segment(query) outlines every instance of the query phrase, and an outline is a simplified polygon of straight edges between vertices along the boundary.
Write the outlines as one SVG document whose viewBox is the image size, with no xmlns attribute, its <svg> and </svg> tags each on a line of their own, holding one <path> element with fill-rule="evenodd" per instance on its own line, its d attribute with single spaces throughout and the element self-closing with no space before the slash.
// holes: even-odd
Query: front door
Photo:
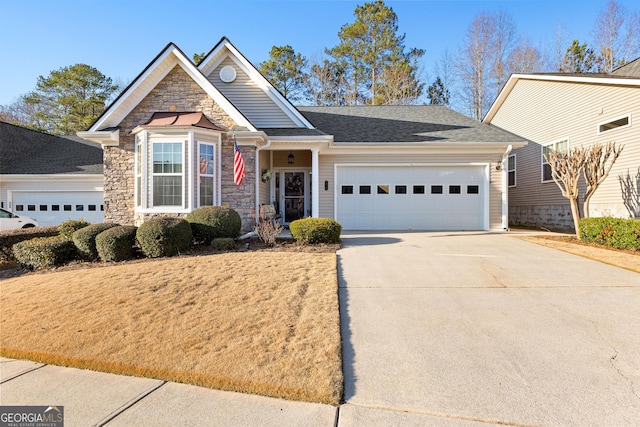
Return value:
<svg viewBox="0 0 640 427">
<path fill-rule="evenodd" d="M 284 214 L 284 222 L 288 224 L 293 221 L 303 218 L 308 215 L 308 200 L 307 196 L 308 178 L 307 180 L 308 173 L 305 171 L 282 171 L 277 178 L 276 187 L 280 197 L 280 204 L 281 210 Z"/>
</svg>

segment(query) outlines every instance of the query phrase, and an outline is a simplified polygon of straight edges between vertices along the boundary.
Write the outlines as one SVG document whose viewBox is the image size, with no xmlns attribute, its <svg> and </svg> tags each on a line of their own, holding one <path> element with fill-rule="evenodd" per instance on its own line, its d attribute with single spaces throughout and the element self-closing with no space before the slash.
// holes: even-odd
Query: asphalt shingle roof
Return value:
<svg viewBox="0 0 640 427">
<path fill-rule="evenodd" d="M 640 58 L 636 58 L 636 59 L 612 71 L 611 74 L 615 76 L 640 77 Z"/>
<path fill-rule="evenodd" d="M 425 105 L 421 106 L 373 106 L 331 107 L 297 107 L 311 123 L 323 132 L 334 136 L 334 143 L 421 143 L 425 142 L 458 143 L 509 143 L 525 141 L 524 139 L 508 132 L 472 119 L 443 106 Z"/>
<path fill-rule="evenodd" d="M 76 136 L 57 136 L 35 131 L 0 121 L 0 174 L 103 174 L 103 151 L 99 144 L 86 141 Z"/>
</svg>

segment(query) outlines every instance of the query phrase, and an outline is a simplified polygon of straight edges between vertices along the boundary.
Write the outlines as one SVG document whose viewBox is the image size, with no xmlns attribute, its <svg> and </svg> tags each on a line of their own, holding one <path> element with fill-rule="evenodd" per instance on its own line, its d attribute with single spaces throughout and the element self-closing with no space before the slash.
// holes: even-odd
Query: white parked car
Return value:
<svg viewBox="0 0 640 427">
<path fill-rule="evenodd" d="M 24 216 L 20 216 L 13 213 L 7 210 L 0 208 L 0 231 L 24 228 L 34 227 L 38 226 L 37 221 L 31 218 Z"/>
</svg>

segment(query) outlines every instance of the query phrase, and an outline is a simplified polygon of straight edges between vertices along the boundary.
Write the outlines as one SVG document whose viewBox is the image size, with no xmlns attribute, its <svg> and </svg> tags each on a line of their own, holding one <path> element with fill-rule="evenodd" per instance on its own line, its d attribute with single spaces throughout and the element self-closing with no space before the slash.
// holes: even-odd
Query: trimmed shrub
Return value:
<svg viewBox="0 0 640 427">
<path fill-rule="evenodd" d="M 138 229 L 136 233 L 136 238 L 144 255 L 151 258 L 155 257 L 170 256 L 176 255 L 190 248 L 193 240 L 192 230 L 189 222 L 181 218 L 165 217 L 161 218 L 154 218 L 142 224 Z"/>
<path fill-rule="evenodd" d="M 95 244 L 98 255 L 101 260 L 106 262 L 113 261 L 121 261 L 131 259 L 135 257 L 135 247 L 137 227 L 126 225 L 109 228 L 97 235 L 95 239 Z"/>
<path fill-rule="evenodd" d="M 40 237 L 18 243 L 13 246 L 13 251 L 15 259 L 23 266 L 32 269 L 42 269 L 64 264 L 75 259 L 77 255 L 77 251 L 74 242 L 62 236 L 55 236 L 53 237 Z"/>
<path fill-rule="evenodd" d="M 8 263 L 7 264 L 16 262 L 13 252 L 13 246 L 18 243 L 38 237 L 50 237 L 58 235 L 58 226 L 47 226 L 45 227 L 34 227 L 10 230 L 0 232 L 0 264 Z"/>
<path fill-rule="evenodd" d="M 78 250 L 78 253 L 84 258 L 88 260 L 96 260 L 98 257 L 98 253 L 96 247 L 96 236 L 106 230 L 118 226 L 118 224 L 108 223 L 101 223 L 97 224 L 91 224 L 75 231 L 72 235 L 72 239 Z"/>
<path fill-rule="evenodd" d="M 341 226 L 337 221 L 329 218 L 305 218 L 291 222 L 289 227 L 293 238 L 298 242 L 306 244 L 329 243 L 338 243 L 340 238 Z"/>
<path fill-rule="evenodd" d="M 199 243 L 210 242 L 216 238 L 235 238 L 239 236 L 242 225 L 240 215 L 234 210 L 229 208 L 218 206 L 211 206 L 209 207 L 202 207 L 195 210 L 187 215 L 186 219 L 191 225 L 195 242 Z"/>
<path fill-rule="evenodd" d="M 71 240 L 74 232 L 89 225 L 89 223 L 83 219 L 78 220 L 68 220 L 58 226 L 59 234 L 64 237 L 65 237 Z"/>
<path fill-rule="evenodd" d="M 236 243 L 234 239 L 230 238 L 215 238 L 211 243 L 212 248 L 216 250 L 223 251 L 231 251 L 236 249 Z"/>
<path fill-rule="evenodd" d="M 606 246 L 618 249 L 626 249 L 640 251 L 640 220 L 634 219 L 627 219 L 606 217 L 600 218 L 584 218 L 580 220 L 580 237 L 582 241 L 595 243 Z"/>
</svg>

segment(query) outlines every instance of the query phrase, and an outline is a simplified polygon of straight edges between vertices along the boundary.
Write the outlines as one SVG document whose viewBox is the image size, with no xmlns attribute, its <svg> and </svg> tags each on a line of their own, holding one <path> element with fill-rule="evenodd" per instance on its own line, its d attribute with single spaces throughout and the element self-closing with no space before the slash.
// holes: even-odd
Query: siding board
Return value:
<svg viewBox="0 0 640 427">
<path fill-rule="evenodd" d="M 619 178 L 624 177 L 626 173 L 637 174 L 640 166 L 640 129 L 635 121 L 640 120 L 640 89 L 636 86 L 613 86 L 609 85 L 520 79 L 516 84 L 492 120 L 491 124 L 514 133 L 529 140 L 529 145 L 513 151 L 517 158 L 516 180 L 517 186 L 509 189 L 509 207 L 562 205 L 567 204 L 556 183 L 541 183 L 541 145 L 568 137 L 570 146 L 588 146 L 597 142 L 615 141 L 626 146 L 609 176 L 596 192 L 591 201 L 591 216 L 610 215 L 624 217 L 634 216 L 624 206 Z M 598 124 L 631 113 L 631 126 L 598 135 Z M 581 201 L 586 188 L 581 185 Z"/>
</svg>

